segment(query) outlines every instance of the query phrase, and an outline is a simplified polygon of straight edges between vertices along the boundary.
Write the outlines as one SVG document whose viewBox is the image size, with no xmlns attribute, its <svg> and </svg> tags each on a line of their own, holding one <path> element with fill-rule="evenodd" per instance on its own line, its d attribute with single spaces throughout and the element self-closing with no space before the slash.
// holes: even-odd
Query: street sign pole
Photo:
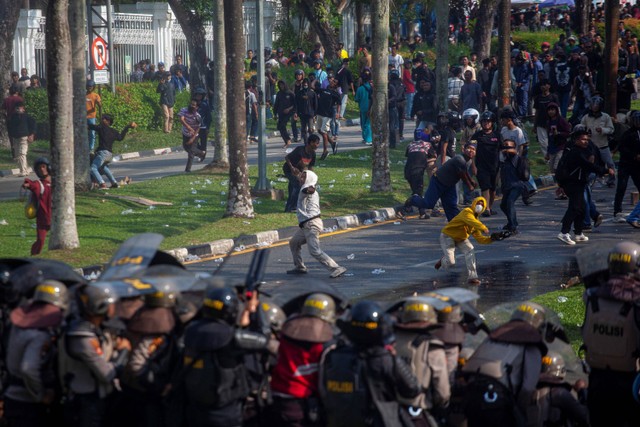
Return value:
<svg viewBox="0 0 640 427">
<path fill-rule="evenodd" d="M 263 102 L 259 103 L 258 128 L 258 179 L 254 190 L 270 190 L 270 185 L 267 179 L 266 167 L 267 167 L 265 130 L 266 124 L 266 108 L 265 104 L 267 100 L 265 98 L 265 67 L 264 48 L 264 13 L 263 0 L 255 0 L 256 20 L 256 27 L 258 44 L 258 48 L 256 53 L 258 57 L 258 67 L 257 72 L 258 76 L 258 93 L 263 92 Z"/>
<path fill-rule="evenodd" d="M 109 58 L 112 59 L 114 58 L 113 51 L 114 47 L 112 31 L 112 27 L 111 4 L 111 0 L 107 0 L 107 30 L 108 42 Z M 112 92 L 115 96 L 116 91 L 115 84 L 115 78 L 113 71 L 113 67 L 108 63 L 108 67 L 110 78 L 111 83 L 112 81 L 111 88 Z"/>
</svg>

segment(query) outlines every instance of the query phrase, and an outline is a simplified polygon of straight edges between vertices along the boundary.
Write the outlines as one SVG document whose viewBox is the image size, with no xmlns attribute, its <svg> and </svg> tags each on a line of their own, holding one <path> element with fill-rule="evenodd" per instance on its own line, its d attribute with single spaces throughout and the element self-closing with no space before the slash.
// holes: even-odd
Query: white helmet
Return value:
<svg viewBox="0 0 640 427">
<path fill-rule="evenodd" d="M 477 120 L 479 116 L 479 112 L 476 109 L 470 108 L 463 111 L 463 121 L 464 119 L 465 123 L 467 118 L 473 118 L 474 122 L 474 126 L 477 122 Z"/>
</svg>

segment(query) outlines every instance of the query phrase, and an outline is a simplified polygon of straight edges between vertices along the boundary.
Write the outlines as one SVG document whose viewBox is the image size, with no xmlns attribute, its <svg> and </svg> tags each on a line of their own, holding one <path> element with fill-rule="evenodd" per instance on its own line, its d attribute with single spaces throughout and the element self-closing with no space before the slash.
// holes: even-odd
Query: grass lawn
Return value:
<svg viewBox="0 0 640 427">
<path fill-rule="evenodd" d="M 548 293 L 538 296 L 532 300 L 551 309 L 558 315 L 569 338 L 573 349 L 577 352 L 582 343 L 582 337 L 580 328 L 584 320 L 585 306 L 582 298 L 585 286 L 581 285 Z"/>
</svg>

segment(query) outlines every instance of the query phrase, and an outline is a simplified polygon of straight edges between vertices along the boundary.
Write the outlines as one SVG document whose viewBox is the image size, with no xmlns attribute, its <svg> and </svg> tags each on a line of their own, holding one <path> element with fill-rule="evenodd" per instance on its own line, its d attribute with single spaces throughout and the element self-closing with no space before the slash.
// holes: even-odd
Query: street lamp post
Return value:
<svg viewBox="0 0 640 427">
<path fill-rule="evenodd" d="M 264 7 L 263 0 L 255 0 L 256 20 L 256 26 L 258 46 L 258 67 L 257 71 L 258 75 L 258 93 L 263 93 L 263 100 L 259 103 L 258 122 L 258 179 L 253 190 L 263 191 L 270 190 L 270 184 L 267 179 L 266 168 L 266 144 L 265 131 L 266 123 L 265 88 L 265 69 L 264 46 Z"/>
</svg>

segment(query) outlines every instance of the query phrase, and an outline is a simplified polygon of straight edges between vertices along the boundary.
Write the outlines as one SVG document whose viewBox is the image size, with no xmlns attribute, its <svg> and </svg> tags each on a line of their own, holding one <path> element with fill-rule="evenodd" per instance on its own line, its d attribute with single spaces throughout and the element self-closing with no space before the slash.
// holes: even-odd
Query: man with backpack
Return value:
<svg viewBox="0 0 640 427">
<path fill-rule="evenodd" d="M 638 357 L 640 349 L 640 309 L 638 305 L 640 301 L 640 245 L 630 241 L 623 241 L 615 245 L 608 255 L 609 280 L 603 285 L 586 289 L 583 297 L 586 302 L 585 315 L 582 331 L 587 363 L 590 367 L 588 394 L 588 403 L 590 423 L 594 427 L 614 426 L 629 427 L 637 424 L 640 407 L 638 400 Z"/>
<path fill-rule="evenodd" d="M 378 303 L 364 300 L 357 303 L 352 307 L 345 320 L 338 319 L 338 326 L 350 342 L 341 341 L 329 348 L 322 357 L 319 376 L 319 390 L 325 413 L 327 427 L 363 427 L 368 425 L 391 427 L 398 427 L 412 425 L 408 415 L 399 405 L 398 396 L 409 399 L 416 397 L 420 391 L 419 385 L 409 366 L 398 356 L 392 344 L 395 340 L 392 319 L 382 309 Z"/>
<path fill-rule="evenodd" d="M 562 229 L 556 238 L 569 245 L 574 245 L 578 242 L 585 242 L 590 239 L 583 234 L 585 211 L 586 213 L 584 194 L 590 172 L 599 175 L 614 175 L 614 170 L 605 168 L 596 162 L 589 149 L 590 136 L 588 130 L 580 129 L 573 133 L 573 147 L 565 149 L 557 168 L 555 177 L 558 185 L 562 188 L 569 199 L 568 209 L 562 219 Z M 575 237 L 573 240 L 569 233 L 572 223 L 574 227 Z"/>
</svg>

